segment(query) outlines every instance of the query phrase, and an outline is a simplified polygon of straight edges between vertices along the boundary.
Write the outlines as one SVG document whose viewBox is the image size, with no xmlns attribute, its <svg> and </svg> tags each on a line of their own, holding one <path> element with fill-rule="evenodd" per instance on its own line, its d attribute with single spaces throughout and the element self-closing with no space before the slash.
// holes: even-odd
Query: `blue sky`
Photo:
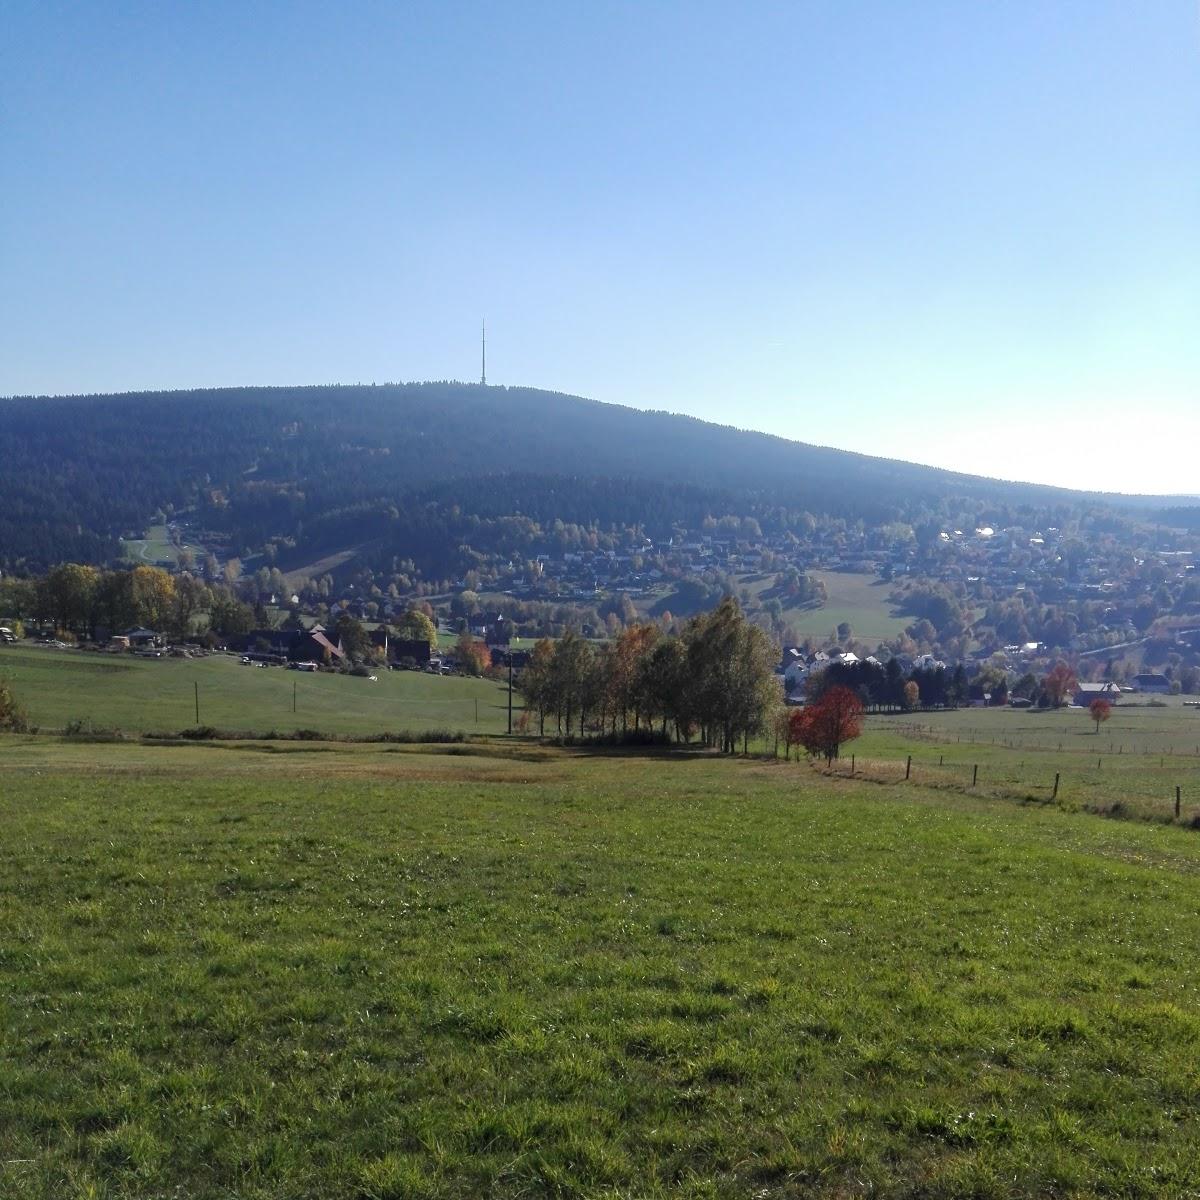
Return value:
<svg viewBox="0 0 1200 1200">
<path fill-rule="evenodd" d="M 950 2 L 471 4 L 59 4 L 8 0 L 0 19 L 0 395 L 253 384 L 477 377 L 479 318 L 488 317 L 490 382 L 540 386 L 979 473 L 1125 490 L 1200 492 L 1200 10 L 1194 0 Z"/>
</svg>

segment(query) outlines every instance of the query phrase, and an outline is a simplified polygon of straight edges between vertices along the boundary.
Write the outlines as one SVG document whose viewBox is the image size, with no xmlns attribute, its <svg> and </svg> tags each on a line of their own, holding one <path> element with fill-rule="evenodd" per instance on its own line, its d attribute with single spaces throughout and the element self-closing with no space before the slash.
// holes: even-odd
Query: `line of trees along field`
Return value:
<svg viewBox="0 0 1200 1200">
<path fill-rule="evenodd" d="M 535 713 L 539 732 L 544 735 L 549 720 L 563 736 L 585 736 L 589 729 L 617 738 L 638 737 L 692 741 L 728 752 L 769 730 L 780 708 L 780 689 L 774 674 L 777 652 L 763 631 L 745 619 L 736 600 L 727 597 L 711 612 L 691 619 L 678 637 L 665 636 L 655 624 L 631 626 L 609 644 L 598 647 L 570 632 L 555 644 L 545 639 L 536 645 L 518 683 L 530 715 Z"/>
<path fill-rule="evenodd" d="M 160 568 L 142 565 L 126 570 L 102 570 L 86 564 L 67 563 L 53 569 L 40 578 L 0 580 L 0 615 L 50 623 L 61 634 L 92 640 L 100 628 L 112 633 L 140 625 L 183 639 L 191 635 L 196 616 L 206 613 L 210 630 L 225 634 L 246 633 L 264 622 L 252 606 L 240 600 L 232 588 L 219 584 L 210 585 L 187 572 L 172 574 Z"/>
</svg>

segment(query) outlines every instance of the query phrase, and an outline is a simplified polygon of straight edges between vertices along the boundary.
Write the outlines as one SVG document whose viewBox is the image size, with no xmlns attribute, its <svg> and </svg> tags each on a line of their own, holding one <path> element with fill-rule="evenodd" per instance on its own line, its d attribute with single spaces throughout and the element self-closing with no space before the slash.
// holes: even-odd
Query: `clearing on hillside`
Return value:
<svg viewBox="0 0 1200 1200">
<path fill-rule="evenodd" d="M 912 622 L 912 618 L 896 615 L 888 599 L 893 586 L 871 575 L 821 570 L 806 573 L 826 586 L 827 602 L 819 608 L 784 607 L 784 618 L 800 637 L 828 638 L 842 621 L 850 624 L 855 638 L 872 642 L 893 638 Z M 753 581 L 744 583 L 756 598 L 770 592 L 774 577 L 754 576 Z"/>
</svg>

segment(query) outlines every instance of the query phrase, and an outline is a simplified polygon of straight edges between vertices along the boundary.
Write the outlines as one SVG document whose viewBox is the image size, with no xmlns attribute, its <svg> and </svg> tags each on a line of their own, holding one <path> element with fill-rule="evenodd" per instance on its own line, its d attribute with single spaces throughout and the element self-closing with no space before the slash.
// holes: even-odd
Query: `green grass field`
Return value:
<svg viewBox="0 0 1200 1200">
<path fill-rule="evenodd" d="M 1055 775 L 1061 777 L 1057 802 L 1065 808 L 1086 809 L 1127 817 L 1166 820 L 1174 818 L 1175 788 L 1180 788 L 1180 820 L 1200 822 L 1200 709 L 1186 708 L 1176 698 L 1164 707 L 1118 705 L 1098 733 L 1086 710 L 1070 708 L 1054 711 L 978 709 L 867 718 L 865 736 L 846 748 L 857 768 L 873 778 L 892 779 L 902 773 L 911 754 L 914 777 L 929 785 L 961 789 L 969 785 L 979 765 L 978 794 L 1023 801 L 1047 802 L 1052 795 Z"/>
<path fill-rule="evenodd" d="M 158 525 L 147 528 L 145 539 L 132 539 L 123 541 L 122 546 L 125 557 L 132 565 L 150 565 L 160 562 L 178 564 L 179 550 L 170 540 L 166 525 Z M 190 550 L 197 562 L 202 562 L 206 552 L 203 547 L 189 542 L 184 548 Z"/>
<path fill-rule="evenodd" d="M 869 575 L 829 571 L 811 571 L 810 575 L 826 584 L 827 604 L 817 609 L 785 608 L 785 618 L 800 637 L 829 638 L 840 622 L 849 622 L 856 638 L 872 642 L 893 638 L 911 623 L 911 618 L 895 616 L 887 598 L 892 586 Z M 755 576 L 752 581 L 743 583 L 756 597 L 773 585 L 774 576 L 763 577 Z"/>
<path fill-rule="evenodd" d="M 377 681 L 337 674 L 315 674 L 240 665 L 236 656 L 216 656 L 200 659 L 151 659 L 25 645 L 0 647 L 0 676 L 8 679 L 34 725 L 57 730 L 76 720 L 89 727 L 130 731 L 175 731 L 195 725 L 195 684 L 200 686 L 200 723 L 224 729 L 255 731 L 310 729 L 333 734 L 367 734 L 399 730 L 451 729 L 469 732 L 501 732 L 507 725 L 507 689 L 491 681 L 403 671 L 377 671 Z"/>
<path fill-rule="evenodd" d="M 0 1195 L 26 1198 L 565 1197 L 1178 1197 L 1200 1189 L 1200 835 L 1177 827 L 1123 822 L 909 786 L 824 777 L 805 765 L 688 756 L 586 756 L 530 746 L 383 747 L 339 744 L 90 745 L 8 735 L 0 741 Z"/>
</svg>

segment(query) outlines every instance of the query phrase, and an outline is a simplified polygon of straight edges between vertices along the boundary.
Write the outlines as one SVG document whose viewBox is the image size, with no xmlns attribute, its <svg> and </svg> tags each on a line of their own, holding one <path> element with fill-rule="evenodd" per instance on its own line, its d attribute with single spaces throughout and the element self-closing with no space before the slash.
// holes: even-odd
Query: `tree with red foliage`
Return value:
<svg viewBox="0 0 1200 1200">
<path fill-rule="evenodd" d="M 1054 707 L 1060 707 L 1066 702 L 1066 698 L 1076 687 L 1078 682 L 1076 674 L 1065 662 L 1058 662 L 1046 676 L 1043 682 L 1043 687 L 1047 696 Z"/>
<path fill-rule="evenodd" d="M 863 704 L 855 692 L 841 685 L 830 688 L 814 703 L 797 710 L 791 715 L 792 739 L 802 745 L 810 755 L 823 755 L 829 765 L 837 757 L 843 744 L 858 737 L 862 733 Z"/>
<path fill-rule="evenodd" d="M 464 675 L 482 676 L 491 665 L 491 653 L 484 643 L 475 639 L 469 632 L 465 631 L 459 637 L 456 647 L 456 653 L 459 669 Z"/>
<path fill-rule="evenodd" d="M 1096 697 L 1089 705 L 1089 714 L 1095 723 L 1097 736 L 1101 724 L 1111 717 L 1112 703 L 1103 697 Z"/>
</svg>

